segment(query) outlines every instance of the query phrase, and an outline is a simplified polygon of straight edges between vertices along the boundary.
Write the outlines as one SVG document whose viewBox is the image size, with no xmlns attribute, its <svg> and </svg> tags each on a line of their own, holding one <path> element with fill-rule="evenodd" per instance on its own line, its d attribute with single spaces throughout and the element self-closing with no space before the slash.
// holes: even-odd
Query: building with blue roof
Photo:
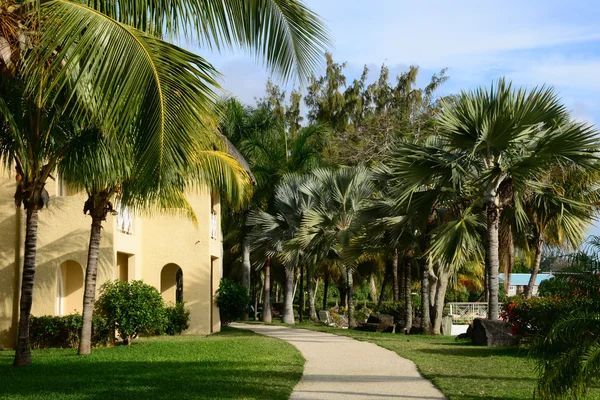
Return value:
<svg viewBox="0 0 600 400">
<path fill-rule="evenodd" d="M 520 273 L 515 273 L 510 275 L 510 279 L 508 291 L 507 295 L 512 296 L 524 293 L 525 289 L 529 283 L 530 278 L 532 274 Z M 535 284 L 533 290 L 533 296 L 537 295 L 538 289 L 541 282 L 545 280 L 549 279 L 553 277 L 553 275 L 549 273 L 539 273 L 536 278 Z M 499 277 L 500 284 L 504 284 L 505 280 L 505 274 L 500 272 Z"/>
</svg>

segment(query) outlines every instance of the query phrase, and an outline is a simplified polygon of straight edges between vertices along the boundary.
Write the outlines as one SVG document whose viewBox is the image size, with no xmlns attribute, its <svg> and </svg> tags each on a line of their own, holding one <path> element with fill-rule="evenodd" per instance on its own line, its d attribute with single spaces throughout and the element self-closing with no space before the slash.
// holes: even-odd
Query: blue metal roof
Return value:
<svg viewBox="0 0 600 400">
<path fill-rule="evenodd" d="M 518 273 L 514 274 L 511 274 L 510 279 L 510 285 L 517 285 L 515 286 L 524 285 L 528 285 L 531 275 L 531 274 Z M 553 277 L 553 275 L 549 273 L 539 273 L 536 278 L 535 285 L 539 285 L 542 281 Z M 504 274 L 500 272 L 499 276 L 499 280 L 502 284 L 504 281 Z"/>
</svg>

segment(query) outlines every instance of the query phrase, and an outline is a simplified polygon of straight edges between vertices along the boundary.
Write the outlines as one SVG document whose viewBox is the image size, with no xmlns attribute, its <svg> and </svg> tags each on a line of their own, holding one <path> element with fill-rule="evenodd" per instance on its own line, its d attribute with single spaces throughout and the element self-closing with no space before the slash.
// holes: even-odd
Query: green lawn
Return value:
<svg viewBox="0 0 600 400">
<path fill-rule="evenodd" d="M 282 341 L 226 327 L 221 333 L 208 337 L 196 336 L 160 337 L 136 340 L 132 346 L 123 346 L 95 349 L 90 357 L 77 357 L 75 349 L 50 349 L 33 351 L 33 366 L 19 369 L 12 367 L 13 351 L 0 352 L 0 399 L 7 399 L 167 399 L 171 400 L 188 399 L 288 399 L 293 388 L 302 376 L 304 360 L 300 353 L 291 345 Z"/>
<path fill-rule="evenodd" d="M 402 356 L 415 362 L 421 374 L 430 380 L 450 399 L 472 400 L 505 399 L 520 400 L 531 399 L 536 382 L 536 375 L 534 369 L 534 362 L 528 358 L 525 351 L 515 348 L 498 348 L 473 346 L 469 343 L 455 341 L 454 337 L 389 334 L 354 331 L 332 328 L 305 322 L 297 327 L 348 336 L 360 340 L 371 342 L 393 351 Z M 600 399 L 600 389 L 594 388 L 588 394 L 588 399 Z"/>
</svg>

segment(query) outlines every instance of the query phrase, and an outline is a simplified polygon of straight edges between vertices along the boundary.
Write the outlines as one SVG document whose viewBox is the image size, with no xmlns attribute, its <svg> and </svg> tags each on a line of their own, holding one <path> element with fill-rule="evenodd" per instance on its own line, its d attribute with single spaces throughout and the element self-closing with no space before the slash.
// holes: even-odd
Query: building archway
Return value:
<svg viewBox="0 0 600 400">
<path fill-rule="evenodd" d="M 164 266 L 161 271 L 160 287 L 160 291 L 164 301 L 168 303 L 175 303 L 183 301 L 183 271 L 177 264 L 169 263 Z"/>
<path fill-rule="evenodd" d="M 84 288 L 84 274 L 82 266 L 79 263 L 69 260 L 62 263 L 57 270 L 56 299 L 56 314 L 61 316 L 76 313 L 81 313 L 83 300 Z"/>
</svg>

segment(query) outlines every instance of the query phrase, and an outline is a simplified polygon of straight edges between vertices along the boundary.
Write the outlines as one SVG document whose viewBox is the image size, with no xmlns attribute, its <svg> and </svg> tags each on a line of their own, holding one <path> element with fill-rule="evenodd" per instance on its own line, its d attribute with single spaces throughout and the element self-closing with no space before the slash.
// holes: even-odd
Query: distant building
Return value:
<svg viewBox="0 0 600 400">
<path fill-rule="evenodd" d="M 510 274 L 510 284 L 508 290 L 508 296 L 513 296 L 519 294 L 523 294 L 527 286 L 528 286 L 531 274 L 520 273 Z M 536 296 L 538 291 L 539 286 L 542 281 L 549 279 L 553 277 L 553 275 L 549 273 L 539 273 L 536 278 L 535 284 L 533 290 L 533 295 Z M 505 280 L 505 274 L 500 272 L 499 277 L 500 284 L 504 284 Z"/>
</svg>

